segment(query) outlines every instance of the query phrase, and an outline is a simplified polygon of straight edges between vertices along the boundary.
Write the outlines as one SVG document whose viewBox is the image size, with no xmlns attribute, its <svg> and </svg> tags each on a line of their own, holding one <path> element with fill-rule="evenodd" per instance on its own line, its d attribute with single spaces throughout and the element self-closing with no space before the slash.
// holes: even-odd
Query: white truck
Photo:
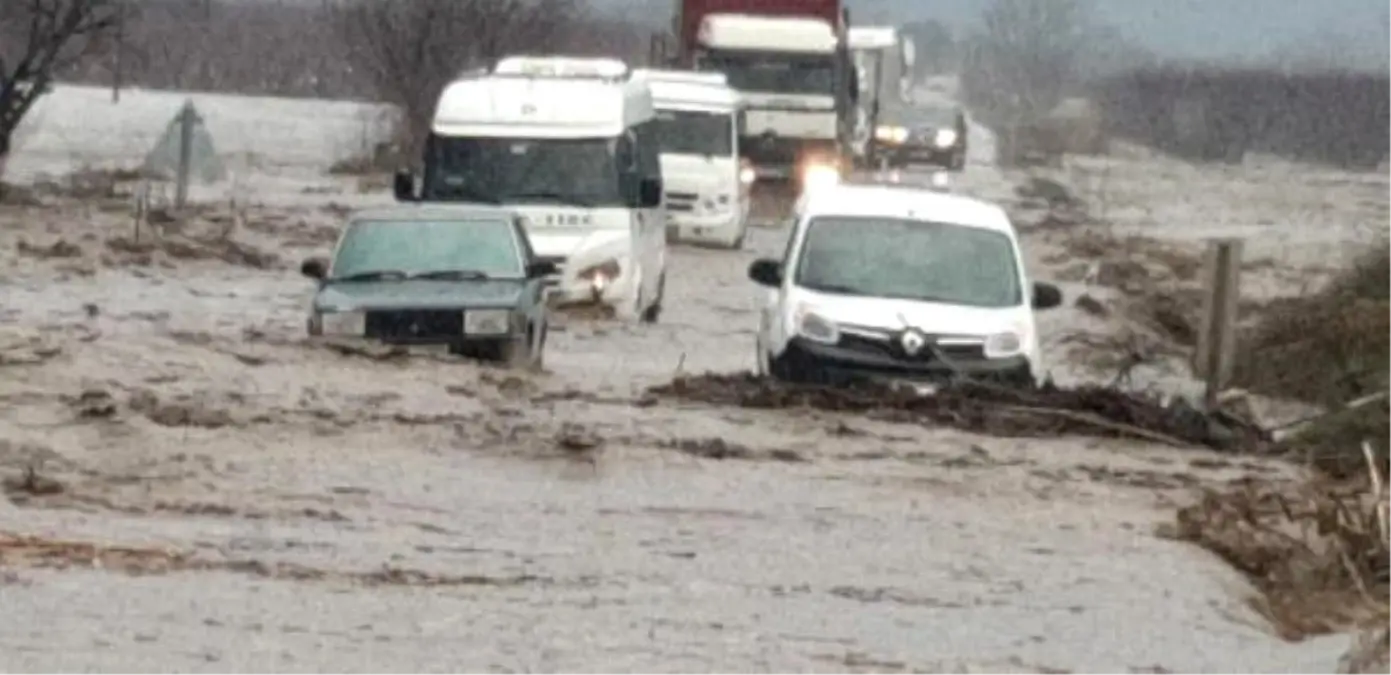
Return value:
<svg viewBox="0 0 1391 675">
<path fill-rule="evenodd" d="M 806 181 L 809 171 L 830 166 L 841 172 L 848 169 L 853 141 L 855 86 L 845 39 L 844 22 L 838 25 L 818 16 L 764 16 L 734 13 L 711 13 L 701 19 L 691 54 L 695 69 L 724 72 L 731 86 L 743 95 L 745 108 L 742 147 L 760 179 Z"/>
<path fill-rule="evenodd" d="M 848 42 L 859 85 L 859 92 L 854 139 L 855 158 L 861 165 L 874 164 L 872 139 L 877 130 L 879 111 L 884 104 L 899 104 L 908 100 L 912 82 L 911 74 L 915 59 L 915 50 L 913 42 L 893 27 L 879 27 L 855 26 L 848 31 Z"/>
<path fill-rule="evenodd" d="M 634 71 L 634 78 L 648 82 L 656 106 L 667 219 L 667 240 L 740 248 L 746 235 L 753 170 L 740 157 L 740 94 L 730 87 L 722 73 L 648 69 Z"/>
<path fill-rule="evenodd" d="M 650 90 L 644 81 L 632 79 L 628 66 L 618 60 L 560 57 L 509 56 L 486 72 L 465 74 L 445 87 L 438 99 L 424 153 L 421 180 L 408 171 L 396 175 L 396 197 L 401 201 L 468 202 L 501 205 L 519 213 L 536 255 L 558 266 L 553 298 L 564 304 L 593 303 L 611 306 L 619 316 L 656 322 L 663 304 L 666 261 L 666 225 L 657 117 Z"/>
</svg>

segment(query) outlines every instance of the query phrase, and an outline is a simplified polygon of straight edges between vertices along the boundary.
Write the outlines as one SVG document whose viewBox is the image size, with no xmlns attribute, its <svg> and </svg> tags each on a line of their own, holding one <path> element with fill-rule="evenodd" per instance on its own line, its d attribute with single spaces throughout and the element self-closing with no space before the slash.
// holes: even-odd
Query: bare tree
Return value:
<svg viewBox="0 0 1391 675">
<path fill-rule="evenodd" d="M 408 123 L 407 140 L 412 144 L 419 143 L 440 89 L 467 68 L 485 65 L 495 59 L 513 52 L 555 52 L 568 25 L 579 20 L 577 6 L 570 0 L 339 0 L 334 7 L 334 23 L 347 47 L 347 62 L 371 83 L 380 100 L 400 106 Z"/>
<path fill-rule="evenodd" d="M 38 99 L 48 90 L 56 73 L 73 63 L 96 45 L 99 38 L 115 25 L 125 6 L 118 0 L 3 0 L 0 4 L 0 161 L 7 155 L 13 132 Z"/>
<path fill-rule="evenodd" d="M 1074 77 L 1092 32 L 1091 9 L 1086 0 L 994 0 L 983 15 L 984 29 L 971 40 L 962 77 L 962 84 L 970 105 L 998 117 L 1033 118 L 1045 113 L 1058 104 Z"/>
<path fill-rule="evenodd" d="M 901 29 L 902 34 L 912 39 L 917 53 L 912 75 L 915 81 L 923 79 L 927 76 L 953 71 L 957 63 L 957 46 L 955 37 L 949 27 L 939 21 L 933 20 L 924 20 L 906 23 Z"/>
</svg>

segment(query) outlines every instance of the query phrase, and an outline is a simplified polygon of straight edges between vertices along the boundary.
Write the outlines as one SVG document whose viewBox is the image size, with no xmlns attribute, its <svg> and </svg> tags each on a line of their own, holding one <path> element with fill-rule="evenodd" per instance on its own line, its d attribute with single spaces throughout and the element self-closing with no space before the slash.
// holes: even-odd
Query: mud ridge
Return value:
<svg viewBox="0 0 1391 675">
<path fill-rule="evenodd" d="M 1142 439 L 1182 447 L 1206 447 L 1225 451 L 1260 452 L 1269 447 L 1268 435 L 1256 426 L 1223 413 L 1205 414 L 1180 400 L 1168 403 L 1113 389 L 1091 386 L 1069 389 L 1048 385 L 1034 389 L 1007 388 L 967 380 L 947 385 L 928 397 L 909 388 L 867 383 L 838 387 L 787 383 L 746 373 L 681 376 L 669 383 L 648 388 L 647 396 L 758 409 L 811 409 L 864 414 L 881 420 L 953 427 L 972 432 L 1007 437 L 1041 437 L 1071 435 Z"/>
<path fill-rule="evenodd" d="M 447 575 L 383 565 L 380 569 L 369 571 L 342 571 L 326 570 L 295 563 L 252 560 L 215 560 L 198 557 L 187 551 L 149 547 L 102 545 L 85 542 L 48 539 L 37 536 L 0 532 L 0 568 L 73 569 L 100 569 L 137 576 L 183 572 L 228 572 L 270 579 L 301 582 L 337 582 L 370 587 L 393 586 L 429 587 L 508 587 L 532 584 L 556 584 L 556 580 L 529 574 L 493 576 L 479 574 Z"/>
</svg>

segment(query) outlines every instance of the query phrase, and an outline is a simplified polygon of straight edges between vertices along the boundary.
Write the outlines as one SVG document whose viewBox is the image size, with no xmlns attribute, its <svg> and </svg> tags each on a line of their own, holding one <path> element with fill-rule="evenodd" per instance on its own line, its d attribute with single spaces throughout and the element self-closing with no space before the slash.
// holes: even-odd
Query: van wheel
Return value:
<svg viewBox="0 0 1391 675">
<path fill-rule="evenodd" d="M 787 349 L 781 356 L 775 356 L 771 354 L 767 355 L 769 373 L 775 379 L 790 383 L 805 384 L 824 384 L 827 380 L 826 374 L 819 365 L 792 349 Z"/>
<path fill-rule="evenodd" d="M 662 309 L 662 305 L 664 298 L 665 274 L 664 271 L 659 279 L 656 298 L 652 304 L 641 313 L 641 321 L 644 323 L 653 324 L 658 322 Z"/>
</svg>

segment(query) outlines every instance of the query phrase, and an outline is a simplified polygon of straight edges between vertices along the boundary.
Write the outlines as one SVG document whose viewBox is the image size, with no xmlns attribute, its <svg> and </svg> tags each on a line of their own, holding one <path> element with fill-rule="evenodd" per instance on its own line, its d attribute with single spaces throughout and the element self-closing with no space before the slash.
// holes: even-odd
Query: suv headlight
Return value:
<svg viewBox="0 0 1391 675">
<path fill-rule="evenodd" d="M 956 131 L 952 129 L 939 129 L 936 133 L 934 139 L 935 144 L 940 147 L 947 147 L 953 145 L 957 140 L 958 136 Z"/>
<path fill-rule="evenodd" d="M 905 142 L 909 134 L 908 129 L 897 126 L 880 126 L 875 129 L 875 139 L 884 142 L 898 144 Z"/>
<path fill-rule="evenodd" d="M 984 353 L 987 359 L 1015 357 L 1023 352 L 1024 341 L 1020 332 L 1009 331 L 993 334 L 987 337 L 984 347 Z"/>
<path fill-rule="evenodd" d="M 823 344 L 834 345 L 839 341 L 839 330 L 837 325 L 832 321 L 806 308 L 800 308 L 796 316 L 795 323 L 795 333 L 809 340 Z"/>
<path fill-rule="evenodd" d="M 468 310 L 463 312 L 463 319 L 464 333 L 470 335 L 504 335 L 510 333 L 510 321 L 511 315 L 509 310 L 497 309 L 487 310 Z"/>
<path fill-rule="evenodd" d="M 321 312 L 317 315 L 321 335 L 330 336 L 351 336 L 360 337 L 365 335 L 365 312 L 354 310 L 355 311 Z"/>
</svg>

